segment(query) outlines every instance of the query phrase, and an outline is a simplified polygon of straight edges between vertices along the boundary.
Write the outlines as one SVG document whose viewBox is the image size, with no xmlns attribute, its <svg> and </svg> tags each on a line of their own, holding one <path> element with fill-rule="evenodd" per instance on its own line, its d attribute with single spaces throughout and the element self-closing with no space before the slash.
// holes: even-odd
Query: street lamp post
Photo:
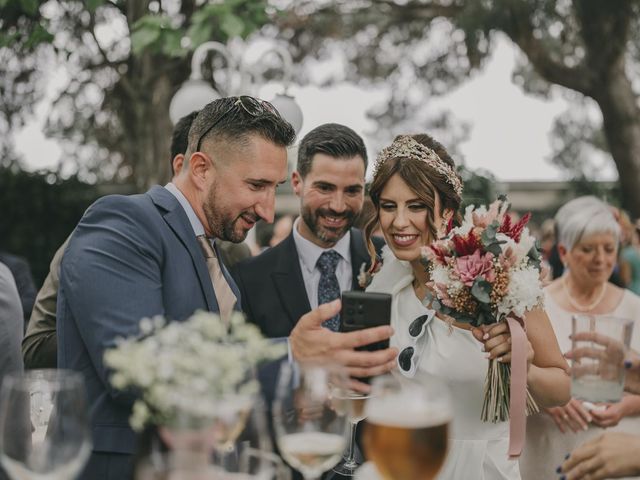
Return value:
<svg viewBox="0 0 640 480">
<path fill-rule="evenodd" d="M 233 51 L 221 42 L 210 41 L 200 45 L 195 49 L 192 57 L 190 78 L 184 83 L 172 98 L 169 109 L 170 118 L 174 124 L 185 115 L 200 109 L 210 102 L 223 96 L 246 94 L 251 94 L 256 85 L 255 76 L 259 83 L 262 79 L 257 67 L 265 56 L 264 54 L 257 61 L 249 62 L 245 56 L 246 49 L 244 44 L 236 42 Z M 280 57 L 283 67 L 283 76 L 284 92 L 275 96 L 271 102 L 285 119 L 291 123 L 297 133 L 301 130 L 303 118 L 302 111 L 288 90 L 291 80 L 293 61 L 289 51 L 280 45 L 269 45 L 268 50 Z M 221 91 L 217 91 L 202 76 L 202 66 L 209 52 L 214 52 L 222 56 L 225 60 L 227 72 L 225 85 L 218 87 Z M 231 52 L 239 52 L 236 56 Z"/>
</svg>

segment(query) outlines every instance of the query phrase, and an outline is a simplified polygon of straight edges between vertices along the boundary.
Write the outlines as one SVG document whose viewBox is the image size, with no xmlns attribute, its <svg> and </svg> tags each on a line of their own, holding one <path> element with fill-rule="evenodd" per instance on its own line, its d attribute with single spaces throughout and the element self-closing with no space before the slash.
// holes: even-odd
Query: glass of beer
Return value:
<svg viewBox="0 0 640 480">
<path fill-rule="evenodd" d="M 346 385 L 348 380 L 345 371 L 336 366 L 283 363 L 279 375 L 273 409 L 274 428 L 278 447 L 283 458 L 289 465 L 300 472 L 306 480 L 315 480 L 339 462 L 346 444 L 347 417 L 332 406 L 332 391 L 337 387 Z"/>
<path fill-rule="evenodd" d="M 365 405 L 366 422 L 363 441 L 366 454 L 385 480 L 429 480 L 434 479 L 444 464 L 448 448 L 448 434 L 452 413 L 448 389 L 443 382 L 433 377 L 416 376 L 412 381 L 399 379 L 390 375 L 376 378 L 372 386 L 372 396 Z"/>
</svg>

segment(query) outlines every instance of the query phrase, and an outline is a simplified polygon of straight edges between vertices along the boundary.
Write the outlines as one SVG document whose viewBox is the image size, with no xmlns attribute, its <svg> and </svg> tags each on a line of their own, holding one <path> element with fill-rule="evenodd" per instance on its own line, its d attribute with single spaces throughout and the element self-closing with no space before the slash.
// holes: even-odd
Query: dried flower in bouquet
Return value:
<svg viewBox="0 0 640 480">
<path fill-rule="evenodd" d="M 521 320 L 525 313 L 542 305 L 541 261 L 536 241 L 526 226 L 530 218 L 530 213 L 515 223 L 507 212 L 509 206 L 504 196 L 487 207 L 468 206 L 462 224 L 454 228 L 451 222 L 448 226 L 446 237 L 423 248 L 423 260 L 430 273 L 429 289 L 433 308 L 457 321 L 477 326 L 506 321 L 509 317 Z M 509 420 L 511 367 L 492 359 L 489 364 L 485 386 L 485 396 L 481 416 L 483 421 L 499 422 Z M 527 389 L 526 407 L 527 413 L 535 413 L 539 409 Z"/>
<path fill-rule="evenodd" d="M 169 425 L 186 417 L 205 420 L 220 411 L 221 405 L 220 400 L 230 394 L 238 394 L 238 398 L 257 393 L 259 386 L 253 375 L 247 375 L 260 362 L 280 357 L 286 353 L 286 346 L 264 338 L 256 326 L 246 323 L 242 314 L 236 313 L 232 316 L 229 329 L 217 314 L 199 311 L 183 322 L 167 322 L 163 317 L 145 318 L 140 321 L 140 336 L 119 340 L 117 346 L 106 351 L 104 357 L 105 364 L 113 371 L 109 381 L 117 390 L 129 390 L 137 396 L 129 422 L 134 430 L 140 431 L 148 424 Z"/>
</svg>

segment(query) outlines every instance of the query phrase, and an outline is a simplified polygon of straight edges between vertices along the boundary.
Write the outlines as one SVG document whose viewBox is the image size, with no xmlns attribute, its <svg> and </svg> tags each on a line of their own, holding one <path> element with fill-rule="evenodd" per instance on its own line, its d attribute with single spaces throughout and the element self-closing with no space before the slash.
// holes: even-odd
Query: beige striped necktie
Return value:
<svg viewBox="0 0 640 480">
<path fill-rule="evenodd" d="M 237 299 L 223 274 L 221 266 L 217 257 L 216 253 L 207 237 L 203 235 L 198 235 L 197 239 L 203 251 L 206 261 L 207 266 L 212 282 L 218 305 L 221 318 L 226 325 L 230 324 L 231 315 Z"/>
</svg>

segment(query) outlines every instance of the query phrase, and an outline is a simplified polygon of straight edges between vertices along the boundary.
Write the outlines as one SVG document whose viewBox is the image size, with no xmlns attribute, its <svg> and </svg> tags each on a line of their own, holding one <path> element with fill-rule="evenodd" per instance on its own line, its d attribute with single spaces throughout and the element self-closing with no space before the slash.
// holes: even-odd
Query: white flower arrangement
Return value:
<svg viewBox="0 0 640 480">
<path fill-rule="evenodd" d="M 169 425 L 180 418 L 206 419 L 215 415 L 235 394 L 239 400 L 257 392 L 259 386 L 252 374 L 253 368 L 262 361 L 279 358 L 286 353 L 286 345 L 274 343 L 264 338 L 256 326 L 246 323 L 241 313 L 234 313 L 228 329 L 217 314 L 199 311 L 183 322 L 167 322 L 163 317 L 145 318 L 140 321 L 140 336 L 118 340 L 116 347 L 105 352 L 104 359 L 106 365 L 113 371 L 110 382 L 116 389 L 133 391 L 137 396 L 130 419 L 133 430 L 140 431 L 148 424 Z"/>
</svg>

